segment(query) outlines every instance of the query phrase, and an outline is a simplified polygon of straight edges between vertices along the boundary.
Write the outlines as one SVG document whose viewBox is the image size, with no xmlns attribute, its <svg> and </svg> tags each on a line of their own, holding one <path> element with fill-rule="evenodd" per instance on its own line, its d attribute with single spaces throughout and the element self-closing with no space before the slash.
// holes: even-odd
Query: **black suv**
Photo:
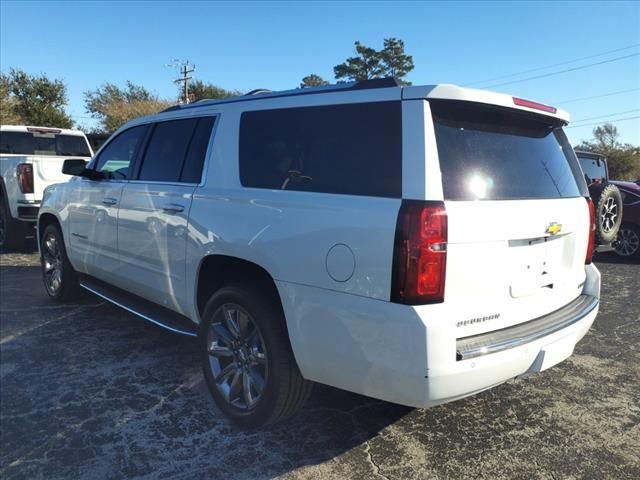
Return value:
<svg viewBox="0 0 640 480">
<path fill-rule="evenodd" d="M 614 184 L 610 183 L 606 158 L 600 154 L 590 152 L 576 151 L 577 156 L 588 186 L 589 192 L 595 207 L 596 221 L 596 242 L 599 247 L 610 246 L 615 241 L 622 222 L 622 197 L 620 191 Z"/>
</svg>

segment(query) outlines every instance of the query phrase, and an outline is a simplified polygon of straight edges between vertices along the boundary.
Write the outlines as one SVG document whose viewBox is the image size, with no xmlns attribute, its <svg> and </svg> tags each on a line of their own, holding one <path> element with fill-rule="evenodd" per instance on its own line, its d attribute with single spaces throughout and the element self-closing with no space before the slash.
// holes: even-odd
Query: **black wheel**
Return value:
<svg viewBox="0 0 640 480">
<path fill-rule="evenodd" d="M 210 298 L 205 308 L 200 331 L 200 340 L 204 374 L 210 391 L 217 405 L 232 421 L 245 428 L 257 428 L 278 422 L 292 415 L 304 404 L 311 392 L 312 382 L 304 380 L 296 364 L 288 338 L 285 322 L 279 301 L 266 295 L 255 285 L 230 285 L 219 290 Z"/>
<path fill-rule="evenodd" d="M 597 242 L 599 245 L 612 243 L 616 239 L 622 220 L 622 198 L 619 190 L 614 184 L 608 184 L 602 190 L 596 206 L 596 230 Z"/>
<path fill-rule="evenodd" d="M 81 291 L 78 280 L 77 274 L 70 263 L 67 256 L 61 232 L 57 225 L 51 224 L 45 228 L 40 241 L 40 256 L 43 279 L 46 291 L 50 297 L 57 302 L 62 302 L 72 300 L 80 296 Z"/>
<path fill-rule="evenodd" d="M 0 251 L 6 251 L 18 248 L 25 239 L 25 230 L 21 224 L 22 223 L 15 220 L 11 217 L 8 206 L 5 201 L 3 193 L 0 189 Z"/>
<path fill-rule="evenodd" d="M 640 229 L 638 226 L 629 224 L 623 224 L 619 230 L 617 239 L 614 245 L 615 251 L 619 256 L 630 258 L 640 258 Z"/>
</svg>

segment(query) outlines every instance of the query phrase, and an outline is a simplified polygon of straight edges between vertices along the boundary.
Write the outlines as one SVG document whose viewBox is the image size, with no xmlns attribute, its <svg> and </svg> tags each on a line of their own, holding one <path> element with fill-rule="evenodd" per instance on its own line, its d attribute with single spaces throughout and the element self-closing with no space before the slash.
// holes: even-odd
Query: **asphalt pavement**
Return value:
<svg viewBox="0 0 640 480">
<path fill-rule="evenodd" d="M 67 306 L 50 303 L 42 286 L 36 253 L 0 254 L 0 479 L 74 478 L 101 479 L 139 478 L 210 479 L 449 479 L 640 479 L 640 264 L 619 262 L 615 256 L 601 256 L 596 261 L 604 277 L 600 315 L 571 358 L 551 369 L 531 377 L 514 380 L 464 400 L 424 410 L 411 409 L 318 385 L 304 411 L 289 421 L 266 430 L 247 432 L 234 427 L 216 408 L 202 379 L 195 340 L 168 333 L 92 296 Z"/>
</svg>

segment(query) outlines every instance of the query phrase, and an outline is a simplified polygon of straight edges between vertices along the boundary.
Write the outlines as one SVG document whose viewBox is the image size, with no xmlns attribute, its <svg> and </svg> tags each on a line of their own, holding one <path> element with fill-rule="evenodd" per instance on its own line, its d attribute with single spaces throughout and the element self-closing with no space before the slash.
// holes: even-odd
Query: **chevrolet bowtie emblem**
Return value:
<svg viewBox="0 0 640 480">
<path fill-rule="evenodd" d="M 550 235 L 555 235 L 561 232 L 562 228 L 562 225 L 556 222 L 551 222 L 548 226 L 545 233 L 549 234 Z"/>
</svg>

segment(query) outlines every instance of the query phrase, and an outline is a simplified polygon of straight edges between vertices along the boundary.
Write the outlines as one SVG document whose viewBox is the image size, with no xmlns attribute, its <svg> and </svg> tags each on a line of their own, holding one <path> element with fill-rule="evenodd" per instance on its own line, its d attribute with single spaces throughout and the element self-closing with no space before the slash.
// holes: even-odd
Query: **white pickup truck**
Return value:
<svg viewBox="0 0 640 480">
<path fill-rule="evenodd" d="M 75 130 L 26 126 L 16 126 L 2 125 L 0 129 L 0 249 L 8 249 L 20 246 L 26 237 L 35 235 L 37 216 L 44 189 L 51 184 L 68 181 L 70 177 L 62 174 L 61 170 L 64 160 L 70 158 L 80 158 L 88 160 L 92 155 L 92 150 L 83 132 Z"/>
</svg>

